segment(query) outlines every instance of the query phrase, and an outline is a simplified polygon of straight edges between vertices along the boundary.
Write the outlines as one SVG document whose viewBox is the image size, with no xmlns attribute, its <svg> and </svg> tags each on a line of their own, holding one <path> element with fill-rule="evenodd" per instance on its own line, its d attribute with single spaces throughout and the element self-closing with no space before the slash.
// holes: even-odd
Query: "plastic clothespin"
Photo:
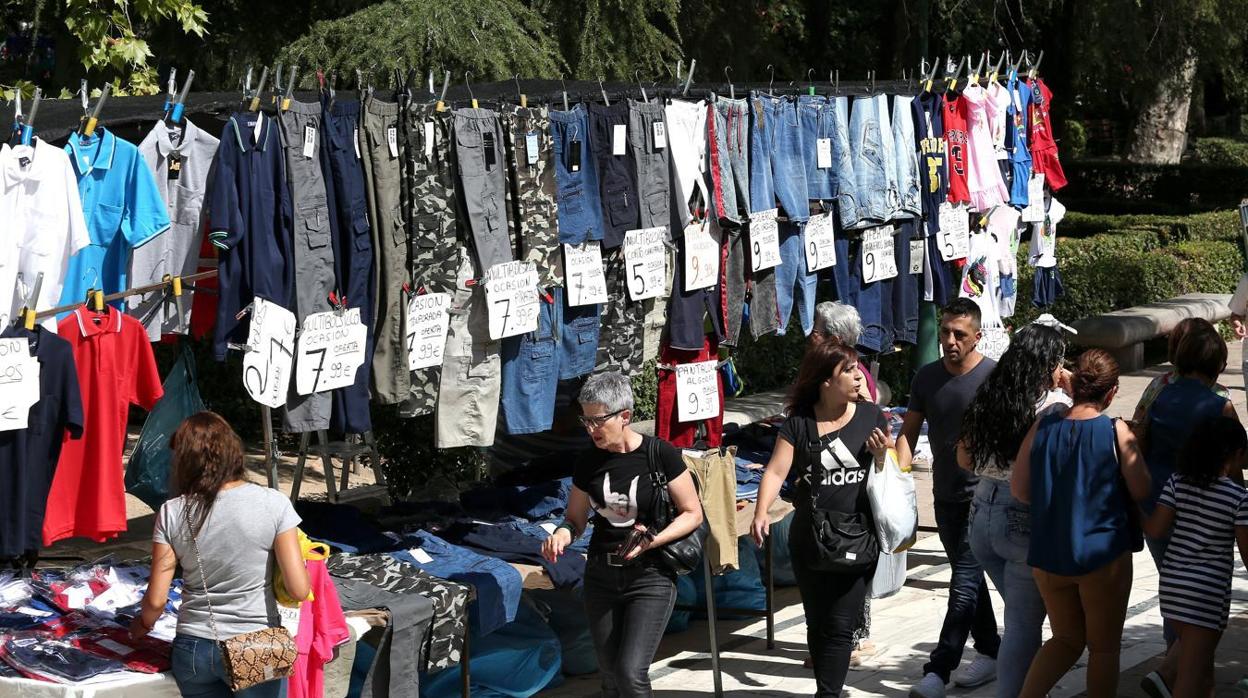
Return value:
<svg viewBox="0 0 1248 698">
<path fill-rule="evenodd" d="M 269 75 L 269 69 L 266 65 L 262 70 L 261 76 L 256 90 L 251 97 L 248 110 L 254 112 L 259 110 L 260 104 L 260 96 L 263 92 Z"/>
<path fill-rule="evenodd" d="M 290 108 L 292 97 L 294 87 L 298 73 L 298 66 L 293 64 L 290 68 L 290 72 L 280 106 L 281 111 L 285 112 Z"/>
<path fill-rule="evenodd" d="M 448 89 L 451 76 L 451 72 L 447 69 L 444 74 L 444 78 L 439 96 L 436 102 L 435 110 L 438 112 L 446 111 L 447 107 L 445 102 L 446 94 Z"/>
<path fill-rule="evenodd" d="M 553 295 L 549 291 L 545 289 L 540 286 L 536 286 L 536 290 L 540 298 L 549 304 L 553 304 L 554 300 Z"/>
<path fill-rule="evenodd" d="M 195 74 L 194 70 L 190 70 L 173 106 L 171 119 L 175 124 L 180 123 L 183 117 L 186 97 L 189 92 Z"/>
<path fill-rule="evenodd" d="M 23 322 L 23 327 L 29 331 L 33 331 L 36 323 L 36 313 L 34 309 L 30 307 L 23 307 L 21 311 L 21 315 Z"/>
<path fill-rule="evenodd" d="M 86 121 L 83 131 L 83 136 L 89 137 L 93 135 L 94 131 L 98 124 L 98 119 L 103 107 L 111 93 L 111 83 L 106 83 L 102 91 L 100 96 Z"/>
<path fill-rule="evenodd" d="M 176 79 L 177 69 L 171 66 L 166 85 L 166 98 L 162 110 L 164 114 L 168 115 L 173 107 L 176 91 Z"/>
</svg>

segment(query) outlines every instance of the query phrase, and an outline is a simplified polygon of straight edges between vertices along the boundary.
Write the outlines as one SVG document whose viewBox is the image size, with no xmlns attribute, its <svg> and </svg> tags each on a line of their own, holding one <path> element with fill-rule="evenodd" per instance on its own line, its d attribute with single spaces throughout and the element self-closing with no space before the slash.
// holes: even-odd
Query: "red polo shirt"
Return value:
<svg viewBox="0 0 1248 698">
<path fill-rule="evenodd" d="M 59 322 L 57 333 L 73 347 L 85 418 L 82 439 L 64 441 L 49 495 L 43 529 L 44 546 L 65 538 L 83 536 L 102 542 L 127 530 L 123 458 L 129 405 L 136 404 L 150 411 L 164 393 L 145 328 L 139 321 L 110 307 L 103 313 L 94 313 L 83 306 Z"/>
</svg>

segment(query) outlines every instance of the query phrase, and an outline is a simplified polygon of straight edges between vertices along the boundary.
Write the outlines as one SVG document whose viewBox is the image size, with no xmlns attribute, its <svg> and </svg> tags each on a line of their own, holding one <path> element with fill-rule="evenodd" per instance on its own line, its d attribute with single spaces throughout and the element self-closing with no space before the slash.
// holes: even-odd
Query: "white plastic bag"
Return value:
<svg viewBox="0 0 1248 698">
<path fill-rule="evenodd" d="M 872 468 L 867 484 L 867 489 L 881 552 L 897 553 L 906 550 L 915 542 L 917 534 L 917 502 L 914 482 L 911 475 L 901 472 L 894 453 L 890 448 L 881 471 Z"/>
<path fill-rule="evenodd" d="M 873 578 L 869 584 L 868 593 L 870 598 L 877 599 L 888 597 L 898 592 L 905 584 L 907 572 L 907 553 L 903 551 L 895 554 L 880 552 Z"/>
</svg>

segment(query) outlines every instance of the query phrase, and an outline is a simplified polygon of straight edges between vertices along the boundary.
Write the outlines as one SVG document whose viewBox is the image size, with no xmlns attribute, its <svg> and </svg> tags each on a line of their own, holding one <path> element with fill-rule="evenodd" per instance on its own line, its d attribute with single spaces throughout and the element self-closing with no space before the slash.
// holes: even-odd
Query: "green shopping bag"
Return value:
<svg viewBox="0 0 1248 698">
<path fill-rule="evenodd" d="M 125 474 L 125 489 L 156 510 L 170 497 L 172 452 L 169 446 L 170 438 L 185 418 L 206 409 L 198 389 L 194 357 L 185 341 L 181 346 L 181 354 L 163 383 L 164 395 L 145 420 L 137 445 L 128 462 Z"/>
</svg>

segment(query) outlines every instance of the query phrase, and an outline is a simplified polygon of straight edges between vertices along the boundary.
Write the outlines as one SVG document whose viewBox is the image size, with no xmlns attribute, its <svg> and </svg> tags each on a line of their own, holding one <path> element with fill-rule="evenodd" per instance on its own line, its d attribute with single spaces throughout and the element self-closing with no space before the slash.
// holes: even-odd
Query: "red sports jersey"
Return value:
<svg viewBox="0 0 1248 698">
<path fill-rule="evenodd" d="M 72 345 L 80 387 L 84 416 L 82 439 L 64 441 L 47 502 L 47 510 L 43 526 L 43 542 L 45 546 L 64 538 L 84 536 L 101 542 L 127 530 L 123 456 L 129 405 L 136 404 L 150 411 L 164 393 L 145 327 L 137 320 L 109 306 L 102 314 L 81 307 L 58 323 L 58 334 Z"/>
<path fill-rule="evenodd" d="M 1029 108 L 1029 131 L 1033 173 L 1044 173 L 1045 183 L 1051 192 L 1056 192 L 1068 183 L 1058 156 L 1058 148 L 1053 135 L 1050 118 L 1050 107 L 1052 93 L 1043 80 L 1037 79 L 1028 83 L 1032 91 L 1032 98 Z"/>
<path fill-rule="evenodd" d="M 968 167 L 968 125 L 969 103 L 960 93 L 955 99 L 946 98 L 943 115 L 943 122 L 948 159 L 948 200 L 952 203 L 970 203 L 970 197 L 967 177 Z"/>
</svg>

